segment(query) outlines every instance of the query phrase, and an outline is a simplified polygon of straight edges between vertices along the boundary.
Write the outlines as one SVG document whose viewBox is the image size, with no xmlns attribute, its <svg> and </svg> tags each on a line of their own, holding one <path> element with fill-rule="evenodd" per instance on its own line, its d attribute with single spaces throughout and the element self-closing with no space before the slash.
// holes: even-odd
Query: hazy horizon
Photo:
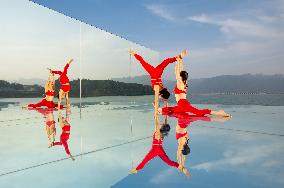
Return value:
<svg viewBox="0 0 284 188">
<path fill-rule="evenodd" d="M 45 79 L 37 78 L 21 78 L 17 79 L 11 80 L 0 79 L 1 80 L 7 81 L 11 83 L 17 83 L 25 85 L 31 85 L 36 84 L 44 86 L 42 85 L 44 85 L 46 81 Z M 233 74 L 235 75 L 226 74 L 209 77 L 197 78 L 188 78 L 191 79 L 208 79 L 221 76 L 238 76 L 251 75 L 255 76 L 259 75 L 266 76 L 279 76 L 284 77 L 284 74 L 266 74 L 260 73 L 256 74 L 248 73 L 245 73 L 241 74 Z M 114 77 L 103 79 L 94 79 L 86 78 L 82 77 L 82 79 L 99 80 L 111 80 L 118 79 L 129 78 L 129 76 L 126 76 L 122 77 Z M 139 77 L 149 77 L 149 75 L 145 74 L 143 75 L 139 75 L 131 76 L 132 78 Z M 163 80 L 171 81 L 175 81 L 175 79 L 167 79 L 163 78 Z M 72 81 L 73 80 L 81 79 L 79 78 L 78 78 L 69 79 Z"/>
</svg>

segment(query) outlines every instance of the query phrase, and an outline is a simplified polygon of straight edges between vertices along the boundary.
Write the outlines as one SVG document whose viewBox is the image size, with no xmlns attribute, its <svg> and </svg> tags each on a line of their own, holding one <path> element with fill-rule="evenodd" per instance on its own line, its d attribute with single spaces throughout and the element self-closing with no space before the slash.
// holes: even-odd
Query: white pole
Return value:
<svg viewBox="0 0 284 188">
<path fill-rule="evenodd" d="M 81 110 L 82 104 L 81 99 L 82 101 L 81 97 L 82 99 L 82 24 L 80 21 L 80 47 L 79 45 L 80 49 L 79 48 L 80 54 L 79 53 L 80 62 L 80 71 L 79 75 L 80 73 L 80 79 L 79 77 L 80 81 L 80 120 L 81 118 Z"/>
</svg>

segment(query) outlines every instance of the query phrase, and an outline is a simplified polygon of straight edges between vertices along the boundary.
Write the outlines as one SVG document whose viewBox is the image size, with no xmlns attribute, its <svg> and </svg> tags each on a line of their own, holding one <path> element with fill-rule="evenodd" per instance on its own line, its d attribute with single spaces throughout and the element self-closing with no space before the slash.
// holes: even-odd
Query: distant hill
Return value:
<svg viewBox="0 0 284 188">
<path fill-rule="evenodd" d="M 83 79 L 82 82 L 82 97 L 104 96 L 133 96 L 148 95 L 152 95 L 153 93 L 151 86 L 134 83 L 127 83 L 110 80 L 91 80 Z M 73 91 L 71 94 L 71 96 L 79 97 L 79 80 L 73 80 L 75 81 L 71 81 L 71 88 Z"/>
<path fill-rule="evenodd" d="M 16 83 L 24 85 L 37 85 L 44 86 L 46 81 L 43 79 L 38 78 L 34 78 L 28 79 L 21 78 L 17 80 L 12 80 L 9 82 Z"/>
<path fill-rule="evenodd" d="M 144 75 L 140 76 L 129 77 L 115 78 L 111 78 L 111 80 L 122 82 L 127 83 L 136 83 L 146 85 L 151 85 L 151 83 L 149 77 L 150 76 Z"/>
<path fill-rule="evenodd" d="M 284 93 L 284 75 L 272 75 L 254 74 L 256 75 L 250 74 L 244 74 L 242 75 L 226 75 L 218 76 L 210 78 L 194 79 L 190 79 L 188 83 L 191 94 L 205 94 L 226 93 L 230 94 L 235 93 Z M 125 78 L 114 78 L 114 80 L 129 83 L 129 82 L 134 83 L 142 83 L 150 85 L 149 77 L 146 74 L 145 76 L 131 77 L 131 80 L 129 77 Z M 164 84 L 169 90 L 173 90 L 177 81 L 163 80 Z"/>
<path fill-rule="evenodd" d="M 198 79 L 194 79 L 189 83 L 191 92 L 196 94 L 217 93 L 284 93 L 284 75 L 266 75 L 258 74 L 254 75 L 250 74 L 245 74 L 243 75 L 227 75 L 217 76 L 212 78 Z"/>
<path fill-rule="evenodd" d="M 16 83 L 12 83 L 2 80 L 0 80 L 0 98 L 12 98 L 25 97 L 29 98 L 30 97 L 40 97 L 44 93 L 44 89 L 42 86 L 36 85 L 24 85 Z"/>
<path fill-rule="evenodd" d="M 111 80 L 90 80 L 82 79 L 82 97 L 106 96 L 133 96 L 148 95 L 152 95 L 153 93 L 151 86 L 138 84 L 134 83 L 127 83 L 119 82 Z M 0 98 L 21 98 L 38 97 L 42 97 L 44 94 L 44 87 L 37 85 L 24 85 L 16 83 L 11 83 L 6 81 L 0 80 Z M 71 86 L 70 97 L 79 97 L 80 93 L 80 84 L 79 80 L 74 80 L 70 82 Z M 58 92 L 60 85 L 58 81 L 56 81 L 56 91 Z"/>
</svg>

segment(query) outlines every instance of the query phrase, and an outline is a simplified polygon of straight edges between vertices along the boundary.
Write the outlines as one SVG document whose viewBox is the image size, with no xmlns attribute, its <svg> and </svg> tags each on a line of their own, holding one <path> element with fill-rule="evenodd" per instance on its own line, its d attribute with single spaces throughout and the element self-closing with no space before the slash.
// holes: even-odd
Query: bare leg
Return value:
<svg viewBox="0 0 284 188">
<path fill-rule="evenodd" d="M 217 111 L 211 110 L 211 113 L 209 114 L 213 115 L 227 117 L 231 117 L 231 115 L 227 113 L 223 110 L 219 110 Z"/>
<path fill-rule="evenodd" d="M 159 87 L 161 86 L 155 85 L 154 85 L 155 99 L 154 103 L 155 117 L 158 115 L 159 99 Z"/>
<path fill-rule="evenodd" d="M 61 100 L 62 100 L 64 93 L 62 89 L 60 89 L 59 93 L 58 106 L 58 111 L 60 111 Z"/>
<path fill-rule="evenodd" d="M 69 92 L 65 93 L 66 102 L 66 106 L 67 108 L 70 107 L 69 97 L 69 93 L 67 93 Z"/>
<path fill-rule="evenodd" d="M 166 100 L 164 100 L 164 107 L 168 107 L 168 101 Z"/>
</svg>

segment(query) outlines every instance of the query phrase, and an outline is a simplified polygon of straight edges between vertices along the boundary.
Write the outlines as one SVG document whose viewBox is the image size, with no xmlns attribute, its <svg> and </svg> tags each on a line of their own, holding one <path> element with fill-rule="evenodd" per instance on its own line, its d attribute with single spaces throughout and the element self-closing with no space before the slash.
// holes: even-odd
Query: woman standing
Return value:
<svg viewBox="0 0 284 188">
<path fill-rule="evenodd" d="M 66 106 L 69 107 L 70 105 L 69 98 L 70 84 L 69 79 L 67 75 L 67 73 L 69 66 L 73 61 L 73 59 L 71 59 L 65 66 L 63 72 L 61 71 L 54 71 L 50 69 L 50 70 L 53 74 L 57 74 L 60 75 L 59 80 L 61 84 L 61 89 L 59 90 L 58 109 L 61 103 L 61 101 L 64 97 L 66 100 Z"/>
</svg>

